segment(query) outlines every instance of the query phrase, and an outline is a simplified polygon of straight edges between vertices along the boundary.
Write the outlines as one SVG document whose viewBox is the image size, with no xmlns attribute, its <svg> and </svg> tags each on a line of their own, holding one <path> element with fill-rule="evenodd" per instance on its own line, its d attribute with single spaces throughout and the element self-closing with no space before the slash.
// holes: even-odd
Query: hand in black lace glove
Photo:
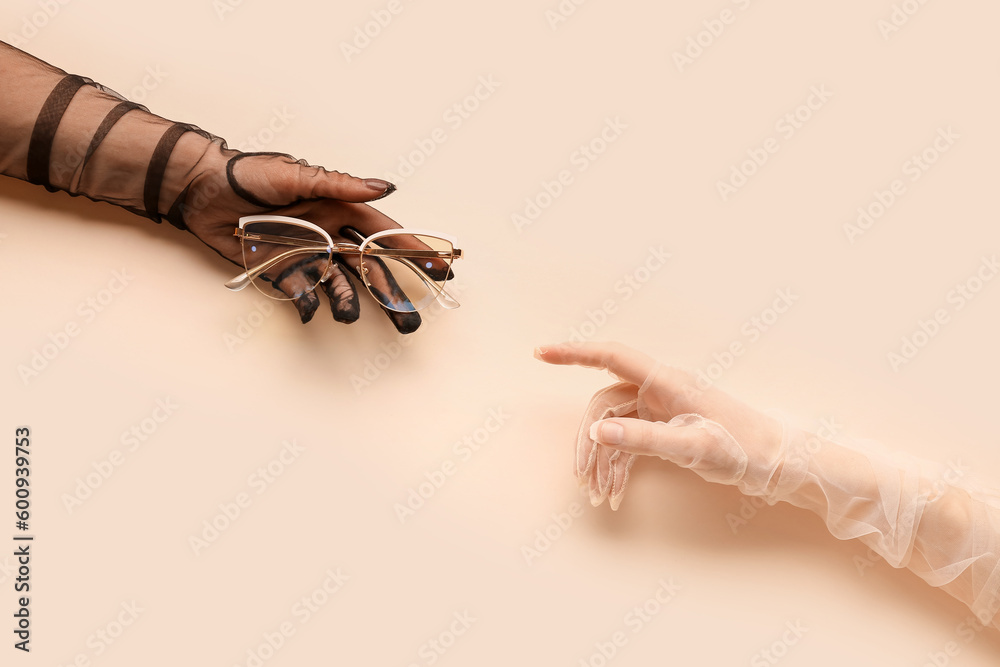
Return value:
<svg viewBox="0 0 1000 667">
<path fill-rule="evenodd" d="M 176 123 L 151 114 L 145 108 L 88 79 L 68 74 L 0 41 L 0 173 L 99 201 L 109 202 L 159 222 L 165 218 L 179 229 L 186 229 L 230 261 L 242 266 L 241 248 L 233 233 L 240 216 L 268 213 L 306 219 L 324 228 L 335 241 L 355 242 L 338 233 L 346 225 L 366 236 L 381 230 L 400 228 L 395 222 L 364 203 L 389 195 L 396 187 L 380 179 L 364 179 L 310 165 L 281 153 L 244 153 L 229 149 L 224 141 L 192 125 Z M 357 274 L 357 262 L 338 258 L 322 287 L 329 297 L 336 321 L 354 322 L 361 312 L 357 289 L 345 272 Z M 303 322 L 312 319 L 320 300 L 313 290 L 291 293 L 286 286 L 310 282 L 306 276 L 316 268 L 303 261 L 300 281 L 294 275 L 280 286 L 293 300 Z M 398 330 L 408 334 L 420 325 L 418 313 L 384 310 Z"/>
</svg>

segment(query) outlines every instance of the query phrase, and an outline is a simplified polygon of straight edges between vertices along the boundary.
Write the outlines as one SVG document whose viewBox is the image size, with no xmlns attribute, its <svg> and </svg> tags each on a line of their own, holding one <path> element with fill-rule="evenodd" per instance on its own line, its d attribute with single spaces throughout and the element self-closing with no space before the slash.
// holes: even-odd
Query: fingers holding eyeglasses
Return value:
<svg viewBox="0 0 1000 667">
<path fill-rule="evenodd" d="M 360 258 L 353 257 L 345 265 L 358 281 L 363 282 L 377 303 L 398 331 L 405 334 L 414 332 L 420 325 L 422 320 L 410 298 L 403 290 L 383 262 L 376 258 L 368 258 L 361 264 Z"/>
<path fill-rule="evenodd" d="M 398 331 L 405 334 L 414 332 L 421 324 L 421 318 L 405 293 L 381 261 L 365 262 L 365 277 L 362 276 L 360 262 L 358 256 L 344 256 L 336 254 L 327 262 L 325 256 L 312 258 L 303 262 L 280 285 L 283 291 L 290 296 L 294 296 L 294 303 L 304 324 L 312 319 L 319 303 L 315 287 L 320 286 L 329 298 L 334 319 L 343 323 L 351 323 L 359 319 L 361 309 L 358 288 L 346 274 L 351 273 L 356 280 L 367 284 L 368 291 L 374 296 L 377 303 Z"/>
<path fill-rule="evenodd" d="M 360 304 L 357 289 L 345 273 L 343 268 L 335 259 L 328 261 L 326 257 L 309 259 L 296 271 L 286 276 L 277 286 L 292 300 L 303 324 L 312 319 L 320 304 L 317 287 L 321 287 L 329 300 L 334 321 L 348 324 L 357 321 L 360 316 Z"/>
<path fill-rule="evenodd" d="M 334 319 L 343 322 L 354 322 L 360 314 L 358 287 L 347 277 L 348 272 L 360 281 L 399 331 L 409 333 L 420 327 L 421 319 L 417 312 L 436 301 L 446 308 L 455 308 L 459 305 L 444 288 L 445 281 L 451 277 L 450 264 L 461 254 L 450 237 L 438 233 L 398 228 L 384 229 L 366 237 L 361 230 L 350 226 L 338 227 L 338 233 L 331 233 L 317 222 L 286 216 L 263 214 L 241 218 L 235 234 L 240 238 L 242 259 L 246 272 L 228 282 L 226 286 L 236 291 L 251 283 L 265 296 L 281 300 L 292 300 L 303 322 L 311 320 L 318 306 L 317 288 L 322 285 L 330 300 Z"/>
<path fill-rule="evenodd" d="M 360 304 L 358 292 L 351 280 L 345 273 L 341 265 L 336 259 L 332 261 L 328 279 L 320 283 L 330 302 L 332 314 L 335 320 L 342 323 L 352 323 L 358 320 L 360 316 Z"/>
<path fill-rule="evenodd" d="M 295 306 L 303 323 L 311 321 L 319 307 L 320 302 L 318 286 L 329 297 L 332 315 L 337 322 L 352 323 L 359 319 L 361 309 L 357 288 L 344 271 L 351 273 L 361 281 L 357 266 L 339 256 L 332 258 L 324 255 L 317 255 L 303 260 L 288 268 L 270 282 L 281 291 Z M 388 302 L 399 305 L 400 311 L 391 310 L 379 304 L 397 330 L 403 333 L 411 333 L 419 327 L 421 319 L 418 313 L 406 310 L 407 297 L 395 284 L 390 274 L 378 272 L 375 278 L 375 285 L 369 286 L 370 291 L 374 289 L 380 301 L 384 298 Z"/>
<path fill-rule="evenodd" d="M 323 280 L 335 270 L 329 256 L 325 254 L 314 254 L 309 257 L 281 267 L 280 273 L 271 272 L 263 274 L 255 283 L 261 291 L 273 298 L 281 298 L 264 291 L 267 284 L 284 298 L 292 301 L 303 323 L 309 322 L 313 317 L 319 305 L 319 300 L 316 290 L 317 285 L 324 284 Z M 335 318 L 337 313 L 334 308 Z"/>
<path fill-rule="evenodd" d="M 260 292 L 271 298 L 292 301 L 303 323 L 311 321 L 319 305 L 318 293 L 320 286 L 330 300 L 332 314 L 336 321 L 347 323 L 355 322 L 361 316 L 358 288 L 346 274 L 351 272 L 358 281 L 363 283 L 398 331 L 409 334 L 419 327 L 422 318 L 415 312 L 425 303 L 414 303 L 382 260 L 374 257 L 366 259 L 363 264 L 359 255 L 318 253 L 306 248 L 307 257 L 298 259 L 303 254 L 296 249 L 275 257 L 256 255 L 254 259 L 265 259 L 265 269 L 250 280 Z M 427 289 L 417 293 L 427 302 Z M 256 240 L 256 247 L 263 248 L 263 242 Z M 246 267 L 252 273 L 253 267 Z M 404 271 L 412 273 L 408 267 Z"/>
</svg>

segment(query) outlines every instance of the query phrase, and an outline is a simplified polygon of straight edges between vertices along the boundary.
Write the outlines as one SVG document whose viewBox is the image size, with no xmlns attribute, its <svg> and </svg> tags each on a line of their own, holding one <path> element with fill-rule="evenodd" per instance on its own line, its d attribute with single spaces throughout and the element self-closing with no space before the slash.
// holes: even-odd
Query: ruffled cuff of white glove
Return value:
<svg viewBox="0 0 1000 667">
<path fill-rule="evenodd" d="M 1000 601 L 1000 494 L 980 487 L 960 472 L 901 453 L 886 452 L 868 442 L 838 442 L 786 426 L 780 472 L 774 489 L 763 497 L 771 504 L 783 500 L 821 515 L 831 533 L 841 539 L 859 539 L 894 567 L 906 567 L 933 586 L 942 588 L 969 606 L 984 625 L 994 620 Z"/>
</svg>

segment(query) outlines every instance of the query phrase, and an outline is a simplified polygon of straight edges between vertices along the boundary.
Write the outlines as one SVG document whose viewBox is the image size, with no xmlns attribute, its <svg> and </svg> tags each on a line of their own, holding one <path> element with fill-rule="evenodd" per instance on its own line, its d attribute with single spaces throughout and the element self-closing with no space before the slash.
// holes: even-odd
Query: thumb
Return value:
<svg viewBox="0 0 1000 667">
<path fill-rule="evenodd" d="M 743 449 L 722 425 L 696 414 L 684 414 L 673 417 L 668 423 L 625 418 L 606 419 L 594 423 L 591 428 L 591 437 L 596 441 L 624 452 L 655 456 L 672 462 L 681 467 L 690 468 L 707 481 L 725 484 L 736 484 L 743 477 L 749 460 Z"/>
</svg>

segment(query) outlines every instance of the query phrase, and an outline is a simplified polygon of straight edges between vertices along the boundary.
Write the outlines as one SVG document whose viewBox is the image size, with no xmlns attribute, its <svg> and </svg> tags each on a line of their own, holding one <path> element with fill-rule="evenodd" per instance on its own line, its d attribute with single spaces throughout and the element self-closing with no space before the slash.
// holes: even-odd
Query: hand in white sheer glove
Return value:
<svg viewBox="0 0 1000 667">
<path fill-rule="evenodd" d="M 577 472 L 590 487 L 595 505 L 610 495 L 613 508 L 618 506 L 634 455 L 654 455 L 690 469 L 709 481 L 737 486 L 744 494 L 763 497 L 770 505 L 782 500 L 822 516 L 832 534 L 841 539 L 859 539 L 895 567 L 907 567 L 932 585 L 940 587 L 969 606 L 982 623 L 1000 627 L 996 612 L 1000 606 L 1000 494 L 976 487 L 967 479 L 951 480 L 941 467 L 900 453 L 889 453 L 858 442 L 842 443 L 786 426 L 716 389 L 700 389 L 693 375 L 662 365 L 646 355 L 618 344 L 582 344 L 539 347 L 535 356 L 548 363 L 578 365 L 607 370 L 623 381 L 595 395 L 580 428 L 577 446 Z"/>
<path fill-rule="evenodd" d="M 756 494 L 766 488 L 774 471 L 783 433 L 780 423 L 716 389 L 700 390 L 692 375 L 660 364 L 645 354 L 618 344 L 553 345 L 539 350 L 538 359 L 553 364 L 572 364 L 607 370 L 623 381 L 598 393 L 592 400 L 579 432 L 577 448 L 577 475 L 590 486 L 592 504 L 597 505 L 609 497 L 613 508 L 617 508 L 635 454 L 653 455 L 690 469 L 711 482 L 740 485 L 745 493 Z"/>
</svg>

